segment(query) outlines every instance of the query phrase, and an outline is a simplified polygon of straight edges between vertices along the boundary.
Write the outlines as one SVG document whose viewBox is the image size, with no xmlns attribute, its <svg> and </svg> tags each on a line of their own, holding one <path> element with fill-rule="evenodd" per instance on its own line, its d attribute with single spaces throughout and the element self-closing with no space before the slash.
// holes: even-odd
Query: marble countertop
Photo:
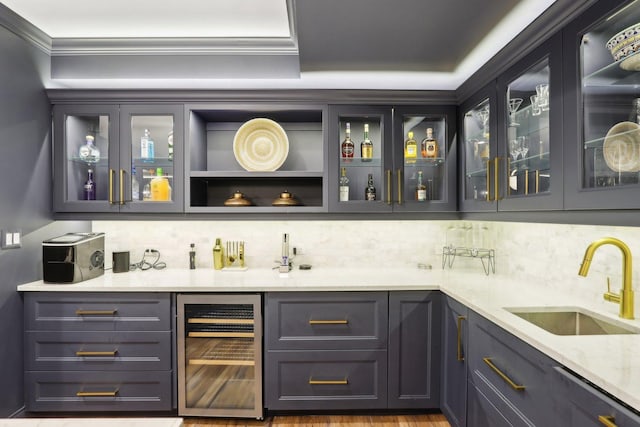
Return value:
<svg viewBox="0 0 640 427">
<path fill-rule="evenodd" d="M 85 427 L 87 426 L 98 427 L 181 427 L 183 423 L 181 418 L 21 418 L 19 419 L 0 419 L 0 427 Z"/>
<path fill-rule="evenodd" d="M 155 271 L 142 271 L 114 274 L 108 271 L 104 276 L 76 284 L 48 284 L 38 281 L 18 286 L 18 291 L 101 292 L 242 292 L 307 291 L 434 290 L 438 289 L 462 303 L 634 408 L 640 410 L 640 335 L 558 336 L 545 331 L 509 312 L 504 308 L 523 307 L 581 307 L 605 316 L 615 322 L 620 322 L 640 328 L 640 320 L 624 320 L 617 317 L 618 306 L 601 300 L 593 301 L 575 294 L 549 289 L 527 281 L 527 277 L 511 277 L 453 270 L 431 270 L 386 268 L 374 269 L 316 269 L 308 271 L 295 270 L 284 276 L 275 270 L 251 269 L 243 272 L 229 271 L 171 269 Z"/>
</svg>

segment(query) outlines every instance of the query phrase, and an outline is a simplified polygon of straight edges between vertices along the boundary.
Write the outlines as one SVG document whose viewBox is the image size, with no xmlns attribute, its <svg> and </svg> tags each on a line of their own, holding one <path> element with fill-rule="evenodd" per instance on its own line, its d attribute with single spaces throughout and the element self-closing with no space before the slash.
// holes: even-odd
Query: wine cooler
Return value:
<svg viewBox="0 0 640 427">
<path fill-rule="evenodd" d="M 179 415 L 262 418 L 263 414 L 262 391 L 262 329 L 261 296 L 256 294 L 224 295 L 179 294 L 177 298 L 178 310 L 178 383 Z"/>
</svg>

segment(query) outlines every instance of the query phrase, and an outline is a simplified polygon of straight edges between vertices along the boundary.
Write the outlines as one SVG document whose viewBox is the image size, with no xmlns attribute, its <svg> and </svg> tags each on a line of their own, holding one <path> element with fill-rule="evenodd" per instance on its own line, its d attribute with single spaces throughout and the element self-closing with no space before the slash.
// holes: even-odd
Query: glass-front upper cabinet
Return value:
<svg viewBox="0 0 640 427">
<path fill-rule="evenodd" d="M 173 212 L 182 210 L 182 155 L 182 110 L 180 106 L 165 106 L 71 105 L 55 105 L 54 113 L 54 211 L 59 212 Z"/>
<path fill-rule="evenodd" d="M 566 147 L 567 174 L 565 192 L 565 207 L 574 209 L 640 208 L 640 202 L 640 85 L 640 0 L 629 2 L 614 1 L 600 2 L 588 10 L 565 29 L 565 52 L 576 52 L 576 56 L 568 60 L 565 87 L 577 90 L 567 90 L 566 110 L 567 122 L 578 124 L 574 132 L 567 132 L 568 139 Z"/>
</svg>

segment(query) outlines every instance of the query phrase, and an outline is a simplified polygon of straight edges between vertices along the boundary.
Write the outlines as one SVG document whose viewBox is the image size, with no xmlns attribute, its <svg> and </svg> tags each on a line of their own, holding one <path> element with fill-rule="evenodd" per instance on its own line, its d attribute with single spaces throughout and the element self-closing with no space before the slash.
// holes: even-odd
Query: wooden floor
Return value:
<svg viewBox="0 0 640 427">
<path fill-rule="evenodd" d="M 374 416 L 362 415 L 327 415 L 291 416 L 276 416 L 267 418 L 263 421 L 253 420 L 229 419 L 201 418 L 184 418 L 184 427 L 202 427 L 217 426 L 240 427 L 289 427 L 293 426 L 312 427 L 396 427 L 450 427 L 443 414 L 426 414 L 424 415 L 378 415 Z"/>
</svg>

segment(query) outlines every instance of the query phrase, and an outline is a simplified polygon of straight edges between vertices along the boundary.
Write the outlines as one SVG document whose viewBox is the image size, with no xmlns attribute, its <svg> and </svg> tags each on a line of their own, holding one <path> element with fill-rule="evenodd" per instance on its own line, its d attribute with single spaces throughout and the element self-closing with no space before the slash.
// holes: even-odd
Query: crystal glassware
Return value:
<svg viewBox="0 0 640 427">
<path fill-rule="evenodd" d="M 510 98 L 509 101 L 509 115 L 510 121 L 509 126 L 514 127 L 519 126 L 519 122 L 518 124 L 515 119 L 515 114 L 518 110 L 524 99 L 520 98 Z"/>
</svg>

